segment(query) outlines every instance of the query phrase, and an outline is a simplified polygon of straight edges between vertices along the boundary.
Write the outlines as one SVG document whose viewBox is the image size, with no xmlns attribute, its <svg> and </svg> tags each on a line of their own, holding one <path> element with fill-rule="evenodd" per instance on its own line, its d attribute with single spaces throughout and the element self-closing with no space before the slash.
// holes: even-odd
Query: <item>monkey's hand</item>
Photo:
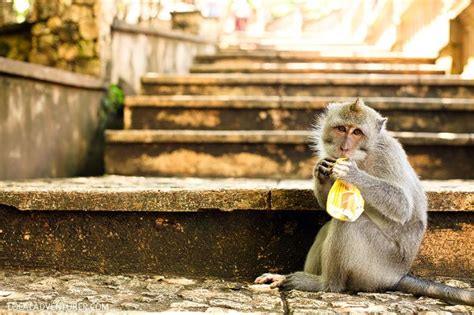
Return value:
<svg viewBox="0 0 474 315">
<path fill-rule="evenodd" d="M 313 175 L 317 178 L 322 182 L 323 182 L 327 181 L 330 177 L 333 167 L 336 161 L 335 159 L 331 158 L 324 158 L 319 161 L 315 166 L 313 170 Z"/>
<path fill-rule="evenodd" d="M 270 284 L 270 288 L 275 288 L 280 287 L 283 282 L 286 278 L 286 276 L 278 274 L 266 273 L 264 273 L 255 280 L 256 285 L 257 284 Z"/>
<path fill-rule="evenodd" d="M 336 179 L 341 179 L 346 181 L 350 183 L 353 183 L 354 179 L 360 174 L 360 171 L 355 161 L 353 160 L 342 160 L 344 161 L 340 161 L 333 166 L 332 171 L 332 176 Z"/>
</svg>

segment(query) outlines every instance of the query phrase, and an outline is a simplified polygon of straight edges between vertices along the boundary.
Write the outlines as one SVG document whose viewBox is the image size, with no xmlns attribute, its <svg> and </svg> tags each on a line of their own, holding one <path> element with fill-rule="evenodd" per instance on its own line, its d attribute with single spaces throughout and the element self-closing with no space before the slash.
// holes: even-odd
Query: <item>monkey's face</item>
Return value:
<svg viewBox="0 0 474 315">
<path fill-rule="evenodd" d="M 348 124 L 337 124 L 329 126 L 323 141 L 325 145 L 326 153 L 335 158 L 350 158 L 356 160 L 361 160 L 365 158 L 367 154 L 367 136 L 363 126 Z"/>
<path fill-rule="evenodd" d="M 322 124 L 322 145 L 320 148 L 326 156 L 337 158 L 345 157 L 360 161 L 366 158 L 371 148 L 377 141 L 378 136 L 385 122 L 379 113 L 364 105 L 362 100 L 358 99 L 356 102 L 340 103 L 334 103 L 329 105 Z"/>
</svg>

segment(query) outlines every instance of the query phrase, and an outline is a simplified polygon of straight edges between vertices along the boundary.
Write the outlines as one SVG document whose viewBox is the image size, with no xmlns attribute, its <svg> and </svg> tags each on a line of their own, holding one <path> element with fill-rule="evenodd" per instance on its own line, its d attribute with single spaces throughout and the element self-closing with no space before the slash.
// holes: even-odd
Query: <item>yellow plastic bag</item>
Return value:
<svg viewBox="0 0 474 315">
<path fill-rule="evenodd" d="M 354 185 L 344 182 L 343 180 L 337 179 L 331 188 L 328 195 L 326 208 L 328 213 L 333 217 L 340 220 L 353 222 L 361 215 L 364 210 L 364 200 L 361 195 L 359 189 Z M 336 163 L 340 161 L 345 159 L 338 159 Z"/>
</svg>

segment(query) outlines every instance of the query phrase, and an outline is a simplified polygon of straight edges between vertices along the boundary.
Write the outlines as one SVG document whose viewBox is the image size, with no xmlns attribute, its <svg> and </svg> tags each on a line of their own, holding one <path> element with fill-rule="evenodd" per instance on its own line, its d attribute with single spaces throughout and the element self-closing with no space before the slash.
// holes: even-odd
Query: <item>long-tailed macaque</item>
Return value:
<svg viewBox="0 0 474 315">
<path fill-rule="evenodd" d="M 420 181 L 408 161 L 406 154 L 398 141 L 388 134 L 385 128 L 386 119 L 377 112 L 364 104 L 360 98 L 353 102 L 330 104 L 319 120 L 315 132 L 315 147 L 320 158 L 314 169 L 314 192 L 320 206 L 325 209 L 328 192 L 335 179 L 341 179 L 358 187 L 365 201 L 365 210 L 355 222 L 341 221 L 334 218 L 321 228 L 307 256 L 303 272 L 298 272 L 287 275 L 264 274 L 256 279 L 256 283 L 268 283 L 283 290 L 296 289 L 306 291 L 355 292 L 400 291 L 442 299 L 448 302 L 474 305 L 474 291 L 465 290 L 417 278 L 407 274 L 418 252 L 427 224 L 427 200 Z M 335 159 L 345 157 L 349 159 L 335 165 Z"/>
</svg>

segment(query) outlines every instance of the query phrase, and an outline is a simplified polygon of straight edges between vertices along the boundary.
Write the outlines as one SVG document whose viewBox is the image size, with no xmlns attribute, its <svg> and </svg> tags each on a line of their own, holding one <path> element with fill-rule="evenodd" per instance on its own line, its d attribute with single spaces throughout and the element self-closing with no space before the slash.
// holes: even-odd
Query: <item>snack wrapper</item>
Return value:
<svg viewBox="0 0 474 315">
<path fill-rule="evenodd" d="M 331 188 L 328 195 L 326 209 L 331 216 L 339 220 L 353 222 L 361 215 L 364 210 L 364 200 L 358 188 L 357 187 L 342 180 L 337 179 Z M 335 162 L 337 163 L 344 159 L 339 159 Z"/>
</svg>

